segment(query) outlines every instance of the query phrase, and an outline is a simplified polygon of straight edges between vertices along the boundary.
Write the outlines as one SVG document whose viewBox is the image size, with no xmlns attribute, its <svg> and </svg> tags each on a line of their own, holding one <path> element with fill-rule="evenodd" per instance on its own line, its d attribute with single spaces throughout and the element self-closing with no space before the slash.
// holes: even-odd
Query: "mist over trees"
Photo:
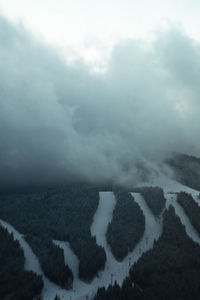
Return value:
<svg viewBox="0 0 200 300">
<path fill-rule="evenodd" d="M 200 158 L 195 157 L 193 156 L 180 153 L 174 153 L 170 158 L 166 160 L 167 164 L 171 167 L 174 172 L 174 176 L 176 180 L 177 180 L 184 185 L 191 187 L 191 188 L 196 189 L 200 191 Z"/>
</svg>

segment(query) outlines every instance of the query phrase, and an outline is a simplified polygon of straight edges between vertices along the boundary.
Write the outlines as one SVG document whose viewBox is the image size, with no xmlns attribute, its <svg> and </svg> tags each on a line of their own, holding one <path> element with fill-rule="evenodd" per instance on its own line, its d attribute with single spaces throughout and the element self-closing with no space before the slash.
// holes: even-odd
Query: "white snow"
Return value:
<svg viewBox="0 0 200 300">
<path fill-rule="evenodd" d="M 100 192 L 99 195 L 100 199 L 97 211 L 96 212 L 93 219 L 93 223 L 91 227 L 91 234 L 92 236 L 96 236 L 97 243 L 103 247 L 107 247 L 106 237 L 105 236 L 109 222 L 111 222 L 112 218 L 113 211 L 115 207 L 116 203 L 116 200 L 112 192 Z"/>
<path fill-rule="evenodd" d="M 135 200 L 140 206 L 145 216 L 146 226 L 145 232 L 143 237 L 132 252 L 121 262 L 116 261 L 112 254 L 108 245 L 105 237 L 107 226 L 109 222 L 112 218 L 111 210 L 115 209 L 114 208 L 115 200 L 114 196 L 112 192 L 105 192 L 100 194 L 100 201 L 98 209 L 95 215 L 94 221 L 93 225 L 91 229 L 92 234 L 96 236 L 97 244 L 104 246 L 107 258 L 106 266 L 99 279 L 96 283 L 97 286 L 103 286 L 107 287 L 111 283 L 115 281 L 120 285 L 128 274 L 131 265 L 139 259 L 143 253 L 153 246 L 153 241 L 159 237 L 162 231 L 160 223 L 156 221 L 152 214 L 143 200 L 140 194 L 133 194 Z M 101 224 L 104 222 L 104 225 Z"/>
<path fill-rule="evenodd" d="M 73 289 L 68 291 L 62 291 L 62 293 L 57 293 L 61 296 L 64 296 L 60 299 L 82 299 L 83 296 L 89 294 L 91 289 L 91 285 L 84 282 L 80 280 L 78 275 L 79 271 L 79 261 L 77 257 L 74 253 L 69 243 L 67 242 L 60 241 L 54 240 L 53 242 L 57 245 L 62 249 L 64 250 L 64 254 L 65 264 L 69 264 L 68 265 L 72 271 L 74 277 L 73 284 Z M 46 294 L 44 299 L 47 299 Z"/>
<path fill-rule="evenodd" d="M 158 177 L 155 178 L 154 182 L 150 184 L 150 183 L 141 184 L 140 186 L 157 186 L 161 187 L 164 191 L 165 196 L 166 200 L 166 208 L 168 208 L 170 204 L 174 207 L 176 215 L 180 218 L 181 222 L 185 227 L 187 235 L 194 241 L 200 244 L 200 239 L 198 234 L 196 230 L 192 225 L 188 217 L 181 206 L 177 201 L 177 193 L 183 191 L 187 193 L 192 195 L 193 198 L 200 207 L 200 197 L 199 199 L 200 192 L 196 190 L 186 186 L 176 181 L 171 179 L 162 173 L 160 173 Z"/>
<path fill-rule="evenodd" d="M 164 191 L 166 193 L 172 192 L 173 193 L 177 193 L 181 191 L 184 191 L 190 194 L 195 195 L 195 197 L 199 195 L 200 192 L 196 190 L 186 186 L 174 180 L 169 178 L 169 177 L 162 173 L 159 173 L 159 176 L 155 177 L 153 181 L 154 182 L 149 183 L 149 182 L 139 184 L 138 186 L 156 186 L 161 187 Z"/>
</svg>

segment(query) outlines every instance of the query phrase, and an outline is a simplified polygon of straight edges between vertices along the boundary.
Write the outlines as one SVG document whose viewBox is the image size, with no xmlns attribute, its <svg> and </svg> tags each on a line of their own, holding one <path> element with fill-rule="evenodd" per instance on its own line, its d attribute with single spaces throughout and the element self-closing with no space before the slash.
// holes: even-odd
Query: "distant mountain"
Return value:
<svg viewBox="0 0 200 300">
<path fill-rule="evenodd" d="M 132 186 L 128 187 L 117 186 L 109 182 L 105 185 L 97 186 L 88 183 L 72 182 L 60 187 L 30 187 L 0 191 L 0 231 L 4 232 L 2 226 L 10 232 L 0 236 L 1 249 L 0 254 L 0 261 L 3 256 L 0 280 L 0 295 L 11 297 L 9 291 L 21 295 L 15 300 L 32 299 L 41 292 L 43 300 L 54 300 L 56 294 L 63 300 L 72 299 L 120 300 L 137 299 L 143 300 L 156 299 L 185 299 L 190 300 L 199 299 L 200 287 L 200 239 L 198 234 L 200 226 L 200 158 L 179 153 L 175 153 L 165 162 L 173 171 L 174 179 L 159 171 L 148 178 L 150 171 L 142 165 L 138 167 L 139 175 L 144 174 L 142 182 L 137 183 L 133 180 Z M 25 279 L 26 271 L 33 271 L 29 277 Z M 19 244 L 14 243 L 13 238 L 18 240 Z M 6 246 L 5 240 L 11 242 Z M 10 256 L 5 260 L 7 252 Z M 8 237 L 11 232 L 14 236 Z"/>
</svg>

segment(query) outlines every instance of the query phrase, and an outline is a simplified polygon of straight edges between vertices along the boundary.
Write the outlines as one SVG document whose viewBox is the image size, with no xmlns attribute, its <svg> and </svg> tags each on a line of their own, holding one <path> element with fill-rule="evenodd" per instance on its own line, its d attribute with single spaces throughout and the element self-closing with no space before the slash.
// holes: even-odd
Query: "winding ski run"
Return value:
<svg viewBox="0 0 200 300">
<path fill-rule="evenodd" d="M 79 263 L 78 259 L 74 254 L 68 242 L 58 241 L 52 241 L 64 250 L 65 263 L 68 264 L 72 271 L 74 276 L 73 289 L 68 291 L 63 289 L 46 278 L 43 273 L 37 258 L 28 244 L 19 232 L 9 224 L 1 220 L 0 219 L 0 224 L 14 234 L 14 238 L 18 240 L 24 252 L 25 260 L 25 270 L 31 270 L 37 274 L 42 275 L 44 283 L 44 286 L 42 296 L 44 300 L 53 300 L 57 294 L 63 300 L 92 299 L 99 287 L 108 287 L 109 284 L 112 284 L 116 281 L 120 286 L 128 274 L 131 265 L 132 265 L 141 257 L 144 252 L 153 247 L 154 240 L 158 239 L 162 232 L 162 216 L 160 220 L 155 218 L 140 193 L 131 193 L 135 202 L 139 205 L 142 210 L 145 217 L 145 231 L 143 237 L 132 252 L 121 262 L 116 261 L 106 240 L 106 233 L 109 222 L 111 222 L 113 212 L 116 202 L 113 192 L 100 192 L 100 198 L 98 207 L 93 219 L 93 223 L 91 227 L 91 235 L 96 237 L 97 244 L 103 246 L 105 250 L 107 258 L 105 269 L 98 274 L 90 284 L 88 284 L 80 280 L 78 276 L 78 269 Z M 186 232 L 191 239 L 200 244 L 200 239 L 196 231 L 181 206 L 177 203 L 176 199 L 177 195 L 175 193 L 182 191 L 186 191 L 192 195 L 195 201 L 200 205 L 199 198 L 198 199 L 199 192 L 184 186 L 176 182 L 163 177 L 156 185 L 162 187 L 165 193 L 166 203 L 167 208 L 172 204 L 177 215 L 186 229 Z"/>
</svg>

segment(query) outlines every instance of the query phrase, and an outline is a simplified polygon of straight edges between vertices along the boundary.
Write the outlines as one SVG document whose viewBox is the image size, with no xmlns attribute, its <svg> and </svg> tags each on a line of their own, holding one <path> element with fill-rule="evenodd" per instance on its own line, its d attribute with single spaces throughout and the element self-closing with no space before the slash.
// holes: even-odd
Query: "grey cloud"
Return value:
<svg viewBox="0 0 200 300">
<path fill-rule="evenodd" d="M 149 48 L 143 42 L 135 40 L 122 41 L 113 51 L 108 67 L 108 71 L 104 74 L 90 74 L 81 60 L 70 68 L 54 49 L 37 41 L 22 27 L 15 27 L 7 22 L 4 18 L 0 16 L 0 171 L 0 186 L 9 186 L 13 185 L 64 182 L 70 178 L 77 178 L 92 181 L 112 181 L 124 183 L 133 182 L 138 176 L 137 166 L 143 164 L 149 168 L 156 169 L 159 162 L 171 151 L 183 151 L 191 153 L 199 153 L 199 145 L 198 136 L 200 127 L 198 119 L 199 107 L 198 93 L 199 89 L 199 45 L 182 33 L 173 28 L 168 32 L 160 34 L 155 42 Z M 188 109 L 183 109 L 182 100 Z"/>
</svg>

